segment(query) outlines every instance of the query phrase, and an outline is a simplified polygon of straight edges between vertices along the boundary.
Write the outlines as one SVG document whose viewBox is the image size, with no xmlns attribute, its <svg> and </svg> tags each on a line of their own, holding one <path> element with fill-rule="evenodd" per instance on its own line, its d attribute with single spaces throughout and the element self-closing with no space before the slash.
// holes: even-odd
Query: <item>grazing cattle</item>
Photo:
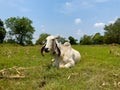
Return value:
<svg viewBox="0 0 120 90">
<path fill-rule="evenodd" d="M 53 55 L 55 56 L 54 63 L 53 61 L 53 66 L 60 68 L 69 68 L 74 66 L 76 62 L 80 61 L 81 57 L 80 53 L 76 50 L 72 48 L 70 43 L 68 42 L 66 42 L 63 44 L 58 43 L 57 38 L 58 40 L 59 36 L 49 36 L 45 39 L 47 40 L 45 44 L 41 49 L 41 53 L 44 57 L 43 52 L 46 51 L 44 52 L 49 52 Z"/>
</svg>

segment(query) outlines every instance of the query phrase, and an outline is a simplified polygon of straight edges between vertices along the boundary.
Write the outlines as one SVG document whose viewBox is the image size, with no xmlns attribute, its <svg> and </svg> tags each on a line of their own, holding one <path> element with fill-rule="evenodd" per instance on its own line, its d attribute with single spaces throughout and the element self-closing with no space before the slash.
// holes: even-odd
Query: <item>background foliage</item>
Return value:
<svg viewBox="0 0 120 90">
<path fill-rule="evenodd" d="M 112 43 L 116 43 L 120 44 L 120 18 L 119 18 L 115 21 L 116 22 L 108 25 L 105 25 L 105 29 L 104 27 L 105 31 L 104 39 L 105 37 L 105 43 L 109 43 L 108 44 Z"/>
<path fill-rule="evenodd" d="M 0 43 L 3 43 L 6 33 L 6 30 L 5 30 L 3 21 L 0 19 Z"/>
<path fill-rule="evenodd" d="M 0 42 L 2 43 L 6 35 L 6 41 L 9 43 L 17 43 L 21 45 L 31 45 L 33 44 L 32 40 L 33 38 L 33 34 L 35 31 L 34 27 L 32 25 L 32 20 L 29 19 L 25 17 L 19 18 L 21 17 L 11 17 L 5 20 L 5 25 L 8 29 L 6 34 L 6 30 L 5 30 L 3 21 L 1 19 L 0 22 Z M 120 44 L 120 18 L 118 18 L 115 22 L 104 26 L 104 31 L 105 29 L 104 35 L 101 35 L 99 32 L 94 34 L 95 35 L 82 35 L 84 36 L 80 38 L 80 40 L 75 39 L 73 36 L 69 36 L 67 39 L 63 37 L 60 37 L 59 42 L 64 43 L 65 41 L 69 41 L 72 45 L 80 44 L 83 45 L 100 44 L 111 44 L 113 43 Z M 45 40 L 46 37 L 50 35 L 51 34 L 45 33 L 41 33 L 39 37 L 36 41 L 35 44 L 42 44 L 40 45 L 44 44 Z"/>
<path fill-rule="evenodd" d="M 29 19 L 25 17 L 19 18 L 21 17 L 10 17 L 12 18 L 8 18 L 5 22 L 7 28 L 9 28 L 9 32 L 8 32 L 10 36 L 11 34 L 12 38 L 12 40 L 13 38 L 15 42 L 20 44 L 21 45 L 29 45 L 27 44 L 31 45 L 32 43 L 33 35 L 34 31 L 35 31 L 33 26 L 32 25 L 32 21 Z"/>
</svg>

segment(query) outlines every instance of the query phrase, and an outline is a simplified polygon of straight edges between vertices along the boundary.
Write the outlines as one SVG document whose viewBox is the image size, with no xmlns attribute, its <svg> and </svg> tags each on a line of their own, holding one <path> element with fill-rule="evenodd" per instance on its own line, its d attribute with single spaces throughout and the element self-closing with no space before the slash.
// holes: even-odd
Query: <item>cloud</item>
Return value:
<svg viewBox="0 0 120 90">
<path fill-rule="evenodd" d="M 109 21 L 108 24 L 110 24 L 113 23 L 111 24 L 115 23 L 115 21 L 120 17 L 116 16 L 114 19 Z"/>
<path fill-rule="evenodd" d="M 61 6 L 60 12 L 66 14 L 72 13 L 85 9 L 89 9 L 95 7 L 97 3 L 105 3 L 111 0 L 71 0 L 68 2 L 64 2 Z"/>
<path fill-rule="evenodd" d="M 80 24 L 81 23 L 81 19 L 80 18 L 76 18 L 74 22 L 76 23 L 74 24 Z"/>
<path fill-rule="evenodd" d="M 60 9 L 60 13 L 65 13 L 63 14 L 70 13 L 74 12 L 75 8 L 74 10 L 74 6 L 72 2 L 66 2 L 64 3 L 63 3 Z"/>
<path fill-rule="evenodd" d="M 39 26 L 42 28 L 43 28 L 46 26 L 44 25 Z"/>
<path fill-rule="evenodd" d="M 79 36 L 83 36 L 84 34 L 84 33 L 81 29 L 77 29 L 79 30 L 76 30 L 75 34 Z"/>
<path fill-rule="evenodd" d="M 40 28 L 41 32 L 45 32 L 46 30 L 45 29 L 45 25 L 41 25 Z"/>
<path fill-rule="evenodd" d="M 116 22 L 115 21 L 119 18 L 118 17 L 117 15 L 114 19 L 107 22 L 106 23 L 100 22 L 94 24 L 94 27 L 98 28 L 102 28 L 106 25 L 108 24 L 112 24 Z"/>
<path fill-rule="evenodd" d="M 72 3 L 68 2 L 67 3 L 66 1 L 65 6 L 70 7 L 72 6 Z"/>
<path fill-rule="evenodd" d="M 108 24 L 112 24 L 116 21 L 112 20 L 108 22 Z"/>
<path fill-rule="evenodd" d="M 102 3 L 107 2 L 110 0 L 94 0 L 98 3 Z"/>
<path fill-rule="evenodd" d="M 98 22 L 100 23 L 96 23 L 95 22 L 94 27 L 99 28 L 103 28 L 105 24 L 106 23 Z"/>
</svg>

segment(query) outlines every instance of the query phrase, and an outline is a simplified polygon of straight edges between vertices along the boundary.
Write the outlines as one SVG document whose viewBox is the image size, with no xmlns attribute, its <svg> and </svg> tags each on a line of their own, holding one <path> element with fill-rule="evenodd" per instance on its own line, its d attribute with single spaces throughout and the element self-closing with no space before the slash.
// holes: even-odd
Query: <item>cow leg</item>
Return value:
<svg viewBox="0 0 120 90">
<path fill-rule="evenodd" d="M 59 63 L 57 59 L 55 59 L 52 65 L 55 67 L 59 67 Z"/>
<path fill-rule="evenodd" d="M 59 64 L 59 68 L 65 68 L 65 65 L 63 64 Z"/>
<path fill-rule="evenodd" d="M 58 67 L 60 68 L 69 68 L 74 66 L 75 64 L 74 60 L 70 59 L 70 60 L 67 64 L 63 65 L 63 64 Z"/>
<path fill-rule="evenodd" d="M 72 59 L 69 63 L 65 64 L 65 68 L 69 68 L 74 66 L 75 64 L 75 63 Z"/>
</svg>

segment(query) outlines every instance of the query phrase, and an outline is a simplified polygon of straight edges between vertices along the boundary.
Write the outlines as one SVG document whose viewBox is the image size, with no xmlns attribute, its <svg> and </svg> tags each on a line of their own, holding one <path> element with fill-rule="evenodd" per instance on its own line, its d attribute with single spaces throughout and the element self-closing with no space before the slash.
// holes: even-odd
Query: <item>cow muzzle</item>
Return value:
<svg viewBox="0 0 120 90">
<path fill-rule="evenodd" d="M 49 52 L 49 48 L 45 48 L 44 50 L 45 52 Z"/>
</svg>

